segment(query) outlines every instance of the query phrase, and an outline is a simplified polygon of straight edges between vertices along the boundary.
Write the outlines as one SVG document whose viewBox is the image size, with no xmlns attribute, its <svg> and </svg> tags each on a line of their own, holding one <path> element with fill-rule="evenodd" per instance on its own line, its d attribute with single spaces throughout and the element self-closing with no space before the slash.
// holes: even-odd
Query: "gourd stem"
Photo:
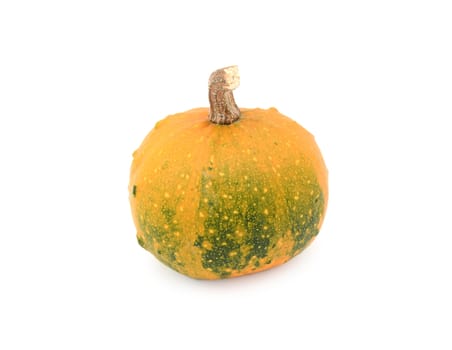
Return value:
<svg viewBox="0 0 452 350">
<path fill-rule="evenodd" d="M 224 125 L 229 125 L 236 121 L 240 118 L 240 111 L 235 102 L 232 91 L 239 86 L 240 81 L 239 79 L 238 66 L 230 66 L 214 71 L 209 78 L 209 100 L 210 104 L 209 119 L 212 123 Z"/>
</svg>

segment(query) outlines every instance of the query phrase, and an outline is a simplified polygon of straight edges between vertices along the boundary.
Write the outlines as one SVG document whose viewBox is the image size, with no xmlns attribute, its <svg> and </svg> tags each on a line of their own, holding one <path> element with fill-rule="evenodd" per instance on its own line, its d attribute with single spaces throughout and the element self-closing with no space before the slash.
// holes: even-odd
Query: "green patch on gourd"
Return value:
<svg viewBox="0 0 452 350">
<path fill-rule="evenodd" d="M 288 223 L 290 232 L 295 243 L 290 254 L 292 256 L 296 255 L 302 251 L 305 246 L 319 233 L 319 224 L 323 215 L 324 205 L 324 195 L 318 183 L 311 177 L 304 176 L 300 173 L 298 173 L 303 183 L 302 187 L 298 184 L 293 182 L 289 183 L 285 186 L 285 194 L 287 209 Z M 303 187 L 303 192 L 298 189 Z"/>
<path fill-rule="evenodd" d="M 199 212 L 205 214 L 204 231 L 199 234 L 194 245 L 202 250 L 202 264 L 204 268 L 217 274 L 222 278 L 229 276 L 232 270 L 241 270 L 252 264 L 257 267 L 259 263 L 257 259 L 267 256 L 270 243 L 270 237 L 274 236 L 274 229 L 273 224 L 263 208 L 270 205 L 257 192 L 247 190 L 251 185 L 251 178 L 240 182 L 231 175 L 228 169 L 223 169 L 219 177 L 203 171 L 201 179 L 201 197 L 199 205 Z"/>
<path fill-rule="evenodd" d="M 145 243 L 142 237 L 137 235 L 137 240 L 140 246 L 144 248 L 145 247 Z"/>
<path fill-rule="evenodd" d="M 163 218 L 164 225 L 153 224 L 159 220 L 154 220 L 151 223 L 151 216 L 148 214 L 144 214 L 140 219 L 140 226 L 145 235 L 145 239 L 139 238 L 139 243 L 146 249 L 154 253 L 157 257 L 160 260 L 169 266 L 175 268 L 183 265 L 177 258 L 177 252 L 180 247 L 180 242 L 174 239 L 175 233 L 179 233 L 180 228 L 175 222 L 174 218 L 176 212 L 167 205 L 163 205 L 160 209 L 161 216 L 158 217 Z M 153 242 L 158 242 L 158 250 L 155 249 Z"/>
<path fill-rule="evenodd" d="M 265 186 L 266 180 L 264 176 L 256 177 L 239 174 L 230 174 L 229 169 L 222 169 L 221 176 L 210 171 L 203 171 L 201 178 L 200 191 L 201 195 L 198 210 L 205 217 L 203 231 L 198 234 L 194 246 L 201 250 L 202 258 L 202 266 L 206 269 L 215 273 L 221 278 L 228 277 L 233 270 L 238 271 L 247 268 L 256 269 L 266 264 L 270 264 L 273 257 L 268 255 L 270 250 L 276 246 L 276 242 L 288 232 L 294 242 L 292 249 L 286 253 L 292 257 L 299 253 L 318 232 L 318 225 L 321 219 L 324 203 L 323 194 L 317 182 L 312 178 L 296 172 L 294 178 L 298 181 L 289 181 L 284 187 L 282 195 L 277 196 L 270 186 Z M 277 217 L 275 213 L 281 213 L 282 209 L 277 206 L 285 205 L 286 209 L 284 217 Z"/>
</svg>

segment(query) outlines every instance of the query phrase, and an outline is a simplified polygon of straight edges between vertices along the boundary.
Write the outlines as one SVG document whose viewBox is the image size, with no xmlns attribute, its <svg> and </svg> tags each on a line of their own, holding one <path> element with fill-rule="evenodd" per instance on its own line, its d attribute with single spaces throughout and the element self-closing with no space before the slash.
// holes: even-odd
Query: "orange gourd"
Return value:
<svg viewBox="0 0 452 350">
<path fill-rule="evenodd" d="M 130 203 L 140 245 L 174 270 L 191 277 L 201 279 L 215 279 L 239 276 L 268 269 L 284 263 L 301 252 L 318 234 L 324 218 L 328 197 L 327 171 L 320 151 L 313 136 L 301 126 L 275 109 L 238 109 L 231 92 L 238 84 L 238 69 L 234 66 L 214 71 L 209 80 L 210 108 L 199 108 L 168 116 L 157 123 L 134 154 L 129 183 Z"/>
</svg>

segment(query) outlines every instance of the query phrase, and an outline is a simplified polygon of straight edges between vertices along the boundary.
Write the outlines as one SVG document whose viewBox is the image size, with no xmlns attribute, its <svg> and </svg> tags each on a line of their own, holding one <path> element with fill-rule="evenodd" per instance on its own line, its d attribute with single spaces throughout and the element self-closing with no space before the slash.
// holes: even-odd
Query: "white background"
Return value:
<svg viewBox="0 0 452 350">
<path fill-rule="evenodd" d="M 451 223 L 452 11 L 451 1 L 223 1 L 1 1 L 0 8 L 0 349 L 259 349 L 452 349 L 452 227 Z M 192 280 L 167 269 L 137 244 L 129 208 L 127 188 L 131 155 L 157 120 L 176 112 L 207 105 L 207 79 L 212 70 L 232 64 L 240 65 L 241 85 L 234 94 L 241 107 L 276 107 L 314 133 L 330 172 L 330 202 L 324 226 L 315 242 L 301 255 L 275 270 L 236 279 L 212 282 Z"/>
</svg>

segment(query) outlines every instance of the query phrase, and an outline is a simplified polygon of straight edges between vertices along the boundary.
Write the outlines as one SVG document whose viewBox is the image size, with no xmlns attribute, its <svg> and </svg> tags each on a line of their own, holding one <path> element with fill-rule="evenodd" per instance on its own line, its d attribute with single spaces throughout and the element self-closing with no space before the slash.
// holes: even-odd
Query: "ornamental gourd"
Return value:
<svg viewBox="0 0 452 350">
<path fill-rule="evenodd" d="M 158 122 L 133 155 L 129 188 L 131 207 L 139 244 L 168 266 L 181 273 L 196 279 L 217 279 L 239 276 L 268 269 L 283 264 L 306 248 L 317 235 L 324 219 L 328 196 L 327 170 L 320 151 L 312 135 L 298 124 L 275 109 L 238 109 L 231 92 L 240 84 L 237 66 L 216 70 L 209 78 L 209 94 L 210 108 L 198 108 L 169 116 Z"/>
</svg>

